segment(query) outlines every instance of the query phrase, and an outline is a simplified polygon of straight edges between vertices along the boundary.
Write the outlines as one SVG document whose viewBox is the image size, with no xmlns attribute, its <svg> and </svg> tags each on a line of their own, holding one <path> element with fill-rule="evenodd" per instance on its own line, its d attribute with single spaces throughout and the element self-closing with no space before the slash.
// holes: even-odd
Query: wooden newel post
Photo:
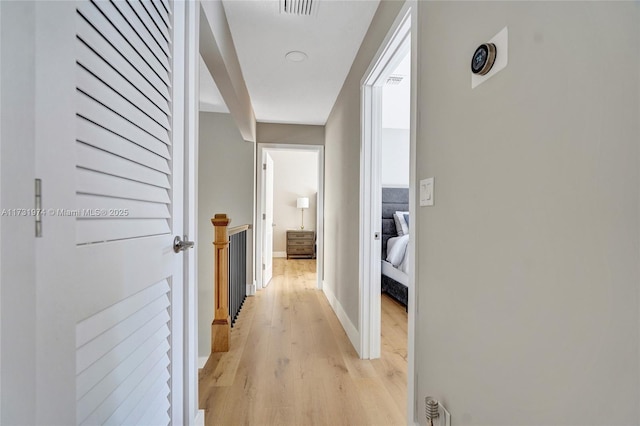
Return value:
<svg viewBox="0 0 640 426">
<path fill-rule="evenodd" d="M 215 230 L 214 247 L 214 263 L 215 267 L 214 282 L 214 320 L 212 324 L 212 352 L 224 352 L 229 351 L 230 329 L 229 306 L 229 271 L 228 267 L 229 251 L 229 239 L 227 229 L 231 219 L 228 218 L 226 214 L 216 214 L 211 220 Z"/>
</svg>

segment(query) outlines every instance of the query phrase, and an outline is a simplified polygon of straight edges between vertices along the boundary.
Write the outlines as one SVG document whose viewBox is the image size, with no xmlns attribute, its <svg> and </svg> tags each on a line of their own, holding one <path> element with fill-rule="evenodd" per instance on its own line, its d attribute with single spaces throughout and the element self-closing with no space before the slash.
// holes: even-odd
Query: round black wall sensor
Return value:
<svg viewBox="0 0 640 426">
<path fill-rule="evenodd" d="M 491 43 L 485 43 L 478 47 L 473 55 L 471 65 L 471 69 L 474 74 L 483 75 L 487 74 L 491 69 L 494 63 L 496 58 L 497 50 L 495 44 Z"/>
</svg>

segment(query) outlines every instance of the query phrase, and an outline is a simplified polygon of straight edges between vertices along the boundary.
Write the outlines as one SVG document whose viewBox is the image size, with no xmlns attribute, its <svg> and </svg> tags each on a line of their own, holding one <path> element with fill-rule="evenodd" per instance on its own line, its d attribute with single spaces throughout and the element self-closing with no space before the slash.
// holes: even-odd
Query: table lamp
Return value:
<svg viewBox="0 0 640 426">
<path fill-rule="evenodd" d="M 299 229 L 304 229 L 304 209 L 309 208 L 309 198 L 307 197 L 299 197 L 301 198 L 297 198 L 297 208 L 301 209 L 302 221 L 301 228 Z"/>
</svg>

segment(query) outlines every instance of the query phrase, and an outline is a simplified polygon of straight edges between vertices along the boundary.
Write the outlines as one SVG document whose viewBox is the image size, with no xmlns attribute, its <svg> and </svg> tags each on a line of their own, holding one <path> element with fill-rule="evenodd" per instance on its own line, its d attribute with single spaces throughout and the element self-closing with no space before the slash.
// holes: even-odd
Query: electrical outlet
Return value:
<svg viewBox="0 0 640 426">
<path fill-rule="evenodd" d="M 442 404 L 438 401 L 432 397 L 425 397 L 425 415 L 428 421 L 428 426 L 451 426 L 451 418 L 450 414 Z M 437 415 L 435 412 L 435 408 L 436 408 L 434 403 L 437 403 Z"/>
</svg>

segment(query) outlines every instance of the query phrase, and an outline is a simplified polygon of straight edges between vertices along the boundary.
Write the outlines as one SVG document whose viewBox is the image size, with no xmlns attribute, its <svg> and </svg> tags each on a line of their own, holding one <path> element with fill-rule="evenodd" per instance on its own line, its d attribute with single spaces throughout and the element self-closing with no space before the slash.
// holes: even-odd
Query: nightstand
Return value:
<svg viewBox="0 0 640 426">
<path fill-rule="evenodd" d="M 315 231 L 297 230 L 287 230 L 287 259 L 298 258 L 315 258 Z"/>
</svg>

